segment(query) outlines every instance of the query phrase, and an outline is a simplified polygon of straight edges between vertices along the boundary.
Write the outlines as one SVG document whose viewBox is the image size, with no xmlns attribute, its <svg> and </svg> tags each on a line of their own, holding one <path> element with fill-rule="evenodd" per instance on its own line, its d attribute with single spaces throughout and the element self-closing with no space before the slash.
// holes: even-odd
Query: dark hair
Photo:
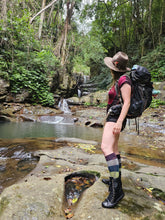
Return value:
<svg viewBox="0 0 165 220">
<path fill-rule="evenodd" d="M 120 77 L 121 76 L 126 73 L 121 72 L 118 72 L 111 69 L 111 70 L 113 74 L 113 80 L 112 84 L 116 84 L 115 83 Z"/>
</svg>

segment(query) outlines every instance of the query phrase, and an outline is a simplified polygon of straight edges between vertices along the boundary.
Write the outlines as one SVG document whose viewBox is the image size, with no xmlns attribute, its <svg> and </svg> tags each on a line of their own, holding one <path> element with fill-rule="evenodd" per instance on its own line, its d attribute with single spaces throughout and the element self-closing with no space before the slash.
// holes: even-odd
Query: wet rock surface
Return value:
<svg viewBox="0 0 165 220">
<path fill-rule="evenodd" d="M 82 220 L 91 219 L 93 220 L 108 219 L 141 219 L 146 220 L 165 219 L 165 207 L 164 203 L 165 199 L 165 162 L 165 153 L 164 120 L 165 116 L 164 112 L 165 106 L 163 106 L 158 109 L 148 109 L 140 119 L 140 135 L 137 135 L 135 122 L 132 120 L 121 134 L 119 146 L 122 157 L 122 177 L 125 196 L 115 209 L 102 209 L 101 202 L 108 196 L 108 187 L 102 183 L 101 178 L 108 178 L 109 175 L 104 156 L 102 155 L 99 142 L 90 141 L 73 138 L 39 138 L 11 140 L 0 140 L 0 144 L 1 150 L 3 146 L 19 147 L 20 154 L 25 155 L 21 149 L 25 146 L 34 158 L 39 158 L 39 163 L 36 162 L 35 168 L 10 184 L 5 186 L 0 196 L 0 220 L 27 219 L 47 220 L 62 219 L 66 219 L 63 208 L 65 185 L 65 177 L 75 172 L 84 171 L 90 171 L 100 173 L 100 178 L 89 188 L 85 190 L 74 211 L 73 220 L 82 219 Z M 85 126 L 98 122 L 103 125 L 104 123 L 105 109 L 95 108 L 91 107 L 87 108 L 82 107 L 78 109 L 72 106 L 73 117 L 79 118 L 75 123 Z M 0 174 L 4 173 L 7 167 L 4 163 L 0 163 Z M 22 166 L 22 164 L 15 160 L 15 165 L 17 170 L 27 168 Z M 20 109 L 17 105 L 16 111 Z M 12 153 L 12 157 L 17 155 Z"/>
<path fill-rule="evenodd" d="M 33 106 L 29 104 L 11 103 L 1 103 L 0 106 L 0 122 L 3 122 L 4 120 L 4 119 L 12 122 L 16 122 L 21 121 L 21 122 L 26 121 L 35 121 L 39 120 L 39 117 L 43 115 L 54 115 L 62 113 L 62 112 L 60 109 L 56 108 L 52 108 L 44 107 L 40 105 Z"/>
<path fill-rule="evenodd" d="M 8 81 L 5 80 L 0 77 L 0 101 L 4 101 L 6 98 L 8 91 L 9 86 L 10 86 Z"/>
<path fill-rule="evenodd" d="M 51 220 L 56 219 L 65 219 L 65 216 L 63 208 L 65 185 L 65 177 L 74 172 L 84 171 L 90 171 L 100 173 L 100 178 L 89 188 L 85 190 L 80 200 L 76 206 L 72 219 L 94 219 L 132 219 L 164 219 L 165 215 L 164 197 L 155 196 L 151 191 L 156 188 L 165 192 L 165 187 L 164 183 L 165 179 L 164 167 L 148 166 L 148 164 L 136 162 L 132 159 L 122 155 L 122 164 L 123 162 L 122 175 L 123 185 L 125 196 L 122 201 L 118 204 L 116 208 L 110 210 L 101 208 L 101 202 L 105 199 L 108 194 L 108 187 L 102 183 L 101 178 L 108 178 L 108 172 L 104 157 L 101 153 L 99 143 L 85 141 L 77 139 L 42 139 L 36 143 L 41 147 L 40 150 L 34 152 L 34 155 L 40 158 L 38 163 L 34 170 L 33 170 L 21 180 L 5 189 L 0 196 L 0 219 L 6 220 L 15 219 L 36 219 L 40 220 L 49 219 Z M 29 145 L 33 145 L 34 141 L 30 140 Z"/>
</svg>

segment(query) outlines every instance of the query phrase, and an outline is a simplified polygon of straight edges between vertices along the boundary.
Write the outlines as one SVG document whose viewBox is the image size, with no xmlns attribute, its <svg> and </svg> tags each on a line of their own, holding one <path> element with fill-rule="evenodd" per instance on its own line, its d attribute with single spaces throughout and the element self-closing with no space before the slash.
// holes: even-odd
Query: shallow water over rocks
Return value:
<svg viewBox="0 0 165 220">
<path fill-rule="evenodd" d="M 107 169 L 105 159 L 102 154 L 98 154 L 96 143 L 92 145 L 86 141 L 73 139 L 60 138 L 54 142 L 43 139 L 43 150 L 36 151 L 35 155 L 40 157 L 40 161 L 35 169 L 19 182 L 5 189 L 0 196 L 0 216 L 2 219 L 13 220 L 12 215 L 17 219 L 46 219 L 50 220 L 59 219 L 64 220 L 65 216 L 63 210 L 63 197 L 65 190 L 65 179 L 69 174 L 86 170 L 99 173 L 101 176 L 91 187 L 85 190 L 74 210 L 73 220 L 95 219 L 98 220 L 103 219 L 107 220 L 112 219 L 126 219 L 130 220 L 145 219 L 164 219 L 165 215 L 165 208 L 161 201 L 152 194 L 152 189 L 157 188 L 161 189 L 165 192 L 163 168 L 159 168 L 142 164 L 136 163 L 123 156 L 122 161 L 125 167 L 122 167 L 122 179 L 125 196 L 115 209 L 110 210 L 101 208 L 101 202 L 108 196 L 108 188 L 101 181 L 102 178 L 108 178 L 109 175 Z M 138 166 L 135 170 L 127 169 L 127 161 L 128 161 Z M 45 150 L 44 146 L 48 142 L 48 146 L 52 145 L 52 148 Z M 85 142 L 86 148 L 83 147 Z M 90 150 L 91 145 L 94 147 Z M 58 148 L 54 147 L 58 144 Z M 53 143 L 55 143 L 53 150 Z"/>
<path fill-rule="evenodd" d="M 33 198 L 36 190 L 36 199 L 42 197 L 38 202 L 29 201 L 28 207 L 24 212 L 19 210 L 19 205 L 17 208 L 20 215 L 29 218 L 34 212 L 38 216 L 40 212 L 45 217 L 44 210 L 46 210 L 46 216 L 50 215 L 51 220 L 56 212 L 56 216 L 58 211 L 53 208 L 47 211 L 48 201 L 52 198 L 51 208 L 54 203 L 54 192 L 59 195 L 62 194 L 61 184 L 64 180 L 66 173 L 68 173 L 83 169 L 96 170 L 106 177 L 108 175 L 105 162 L 100 149 L 101 139 L 103 128 L 91 128 L 90 125 L 103 119 L 102 114 L 104 110 L 95 108 L 83 108 L 73 114 L 70 118 L 78 117 L 78 121 L 73 124 L 55 124 L 65 115 L 55 115 L 58 117 L 53 119 L 53 115 L 38 116 L 44 123 L 36 122 L 0 123 L 0 150 L 1 155 L 0 162 L 0 174 L 2 177 L 0 192 L 7 186 L 13 185 L 2 194 L 8 199 L 12 198 L 10 202 L 15 206 L 16 199 L 19 194 L 19 200 L 26 198 L 31 195 Z M 123 159 L 123 181 L 126 194 L 125 198 L 113 213 L 114 217 L 119 217 L 128 219 L 129 214 L 131 220 L 149 216 L 151 218 L 151 207 L 153 207 L 153 216 L 164 216 L 164 212 L 162 206 L 156 201 L 149 200 L 147 194 L 144 194 L 144 190 L 150 185 L 156 187 L 164 189 L 164 183 L 163 179 L 165 165 L 164 108 L 155 110 L 149 109 L 140 120 L 140 135 L 136 135 L 135 124 L 133 120 L 131 122 L 121 134 L 119 145 L 121 154 Z M 75 214 L 75 219 L 87 219 L 95 215 L 95 213 L 90 212 L 91 208 L 96 209 L 100 216 L 108 219 L 108 214 L 105 210 L 99 209 L 101 204 L 99 190 L 103 192 L 101 180 L 88 189 L 88 194 L 85 194 L 85 202 L 89 202 L 87 207 L 86 203 L 80 202 L 79 208 Z M 92 141 L 99 142 L 93 146 L 91 142 L 81 142 L 79 139 L 75 142 L 75 138 L 79 138 Z M 7 207 L 7 200 L 1 200 L 1 205 Z M 27 186 L 31 189 L 25 196 L 24 192 Z M 62 201 L 57 199 L 55 204 L 59 207 Z M 41 201 L 46 204 L 43 208 L 39 206 Z M 136 185 L 137 179 L 142 184 L 141 186 Z M 24 182 L 17 185 L 14 184 L 19 180 Z M 101 199 L 104 199 L 107 193 L 105 191 L 105 195 L 101 194 Z M 15 192 L 15 197 L 9 193 L 11 188 L 11 193 Z M 95 207 L 89 201 L 95 201 Z M 38 185 L 42 188 L 37 193 Z M 87 121 L 89 122 L 88 126 L 84 126 Z M 9 211 L 14 214 L 14 209 Z M 41 191 L 47 192 L 41 195 Z M 50 187 L 45 191 L 45 187 Z M 31 182 L 29 178 L 33 178 Z"/>
<path fill-rule="evenodd" d="M 0 182 L 0 192 L 4 189 L 2 188 L 9 186 L 22 178 L 27 175 L 30 171 L 34 169 L 40 158 L 33 155 L 33 150 L 29 149 L 27 143 L 15 142 L 8 142 L 3 144 L 0 140 L 0 177 L 1 175 Z"/>
<path fill-rule="evenodd" d="M 104 110 L 96 108 L 82 108 L 73 115 L 45 115 L 38 117 L 41 122 L 12 122 L 0 123 L 0 154 L 1 152 L 0 160 L 0 172 L 3 177 L 0 185 L 7 186 L 13 183 L 29 172 L 36 166 L 38 159 L 33 156 L 34 152 L 41 149 L 52 149 L 60 147 L 62 146 L 56 143 L 55 144 L 55 139 L 61 137 L 80 138 L 86 140 L 91 140 L 99 142 L 96 148 L 97 153 L 101 153 L 100 146 L 103 128 L 93 128 L 89 126 L 83 126 L 89 120 L 91 125 L 95 120 L 96 122 Z M 165 129 L 164 122 L 163 107 L 158 110 L 149 109 L 140 120 L 140 135 L 137 135 L 134 120 L 127 124 L 126 129 L 121 134 L 119 145 L 122 156 L 129 158 L 131 160 L 150 165 L 153 165 L 159 167 L 165 167 L 165 142 L 164 133 Z M 74 124 L 73 118 L 78 116 L 78 122 Z M 6 168 L 11 164 L 12 169 Z M 25 168 L 19 168 L 25 164 Z"/>
</svg>

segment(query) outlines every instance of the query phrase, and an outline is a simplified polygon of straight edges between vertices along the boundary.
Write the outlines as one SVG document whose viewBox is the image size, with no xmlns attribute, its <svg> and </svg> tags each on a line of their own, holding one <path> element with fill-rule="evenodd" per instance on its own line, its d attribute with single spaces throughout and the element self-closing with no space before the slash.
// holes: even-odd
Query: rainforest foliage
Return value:
<svg viewBox="0 0 165 220">
<path fill-rule="evenodd" d="M 89 0 L 91 1 L 80 0 L 1 0 L 0 42 L 0 77 L 10 81 L 10 92 L 18 94 L 25 90 L 30 94 L 30 101 L 34 103 L 40 103 L 44 105 L 53 105 L 54 100 L 52 91 L 49 83 L 49 79 L 54 77 L 65 68 L 68 74 L 79 73 L 83 73 L 100 82 L 100 88 L 106 88 L 110 81 L 109 73 L 103 62 L 104 56 L 113 56 L 117 51 L 121 50 L 127 53 L 130 59 L 129 65 L 131 66 L 136 63 L 146 66 L 151 73 L 154 81 L 165 81 L 165 0 Z"/>
</svg>

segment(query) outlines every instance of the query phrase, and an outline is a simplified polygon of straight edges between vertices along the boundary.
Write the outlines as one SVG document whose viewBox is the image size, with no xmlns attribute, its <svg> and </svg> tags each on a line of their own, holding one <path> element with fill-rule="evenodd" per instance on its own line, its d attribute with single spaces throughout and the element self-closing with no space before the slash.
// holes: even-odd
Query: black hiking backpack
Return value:
<svg viewBox="0 0 165 220">
<path fill-rule="evenodd" d="M 140 117 L 145 109 L 147 109 L 150 105 L 152 100 L 152 96 L 153 84 L 151 81 L 151 75 L 148 70 L 144 67 L 138 65 L 134 65 L 133 68 L 132 68 L 129 76 L 132 82 L 133 90 L 131 98 L 131 102 L 130 107 L 127 114 L 127 118 L 131 118 L 129 119 Z M 119 95 L 119 90 L 117 87 L 117 92 Z"/>
</svg>

